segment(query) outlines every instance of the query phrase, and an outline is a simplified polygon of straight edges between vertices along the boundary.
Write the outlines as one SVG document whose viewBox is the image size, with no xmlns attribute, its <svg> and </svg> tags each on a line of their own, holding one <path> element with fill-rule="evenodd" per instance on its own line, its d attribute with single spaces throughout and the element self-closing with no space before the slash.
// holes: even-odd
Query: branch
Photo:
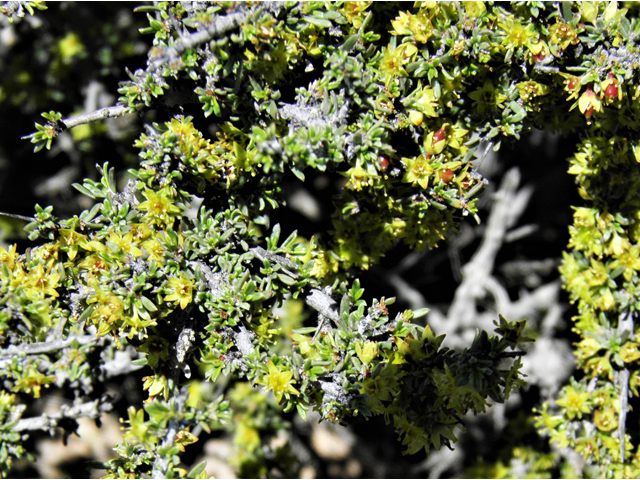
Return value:
<svg viewBox="0 0 640 480">
<path fill-rule="evenodd" d="M 98 418 L 104 413 L 108 413 L 113 409 L 113 405 L 108 401 L 109 397 L 105 395 L 100 399 L 70 407 L 63 404 L 58 412 L 51 414 L 44 414 L 40 416 L 19 420 L 12 430 L 16 432 L 44 430 L 49 430 L 58 426 L 59 421 L 65 419 L 75 419 L 85 417 Z"/>
<path fill-rule="evenodd" d="M 109 118 L 115 118 L 130 113 L 129 107 L 121 105 L 115 106 L 102 108 L 96 111 L 61 120 L 63 127 L 63 129 L 70 129 L 75 127 L 81 125 Z"/>
<path fill-rule="evenodd" d="M 168 422 L 168 427 L 167 432 L 161 446 L 158 448 L 157 452 L 164 450 L 167 451 L 175 444 L 176 436 L 183 427 L 186 421 L 174 418 Z M 152 470 L 152 478 L 157 479 L 167 478 L 167 474 L 170 467 L 170 457 L 156 452 L 156 458 Z M 182 387 L 181 391 L 175 398 L 175 412 L 182 413 L 186 402 L 190 396 L 186 387 Z M 178 414 L 176 417 L 181 418 Z"/>
<path fill-rule="evenodd" d="M 340 323 L 340 316 L 337 307 L 337 302 L 324 292 L 318 289 L 313 289 L 310 294 L 306 297 L 305 302 L 311 307 L 317 311 L 320 315 L 330 319 L 337 325 Z"/>
<path fill-rule="evenodd" d="M 162 56 L 148 63 L 151 70 L 156 70 L 162 66 L 166 61 L 180 56 L 185 52 L 195 46 L 221 36 L 226 33 L 239 27 L 240 24 L 245 21 L 249 15 L 249 11 L 244 11 L 216 17 L 206 29 L 187 35 L 182 35 L 172 47 L 167 48 Z"/>
<path fill-rule="evenodd" d="M 28 344 L 12 345 L 5 349 L 0 351 L 0 359 L 4 358 L 8 358 L 24 354 L 25 355 L 32 355 L 46 353 L 50 353 L 61 350 L 70 346 L 74 341 L 81 345 L 85 345 L 97 342 L 98 339 L 93 335 L 86 335 L 82 336 L 71 336 L 64 340 L 62 339 Z"/>
<path fill-rule="evenodd" d="M 495 197 L 495 202 L 492 207 L 481 244 L 471 259 L 462 269 L 463 281 L 456 290 L 455 296 L 447 315 L 447 329 L 451 332 L 457 329 L 465 329 L 471 326 L 477 316 L 475 301 L 488 291 L 494 294 L 497 302 L 502 303 L 508 302 L 508 297 L 501 287 L 491 277 L 497 255 L 504 242 L 509 229 L 513 227 L 525 209 L 532 191 L 530 187 L 519 190 L 520 174 L 516 167 L 507 172 Z"/>
</svg>

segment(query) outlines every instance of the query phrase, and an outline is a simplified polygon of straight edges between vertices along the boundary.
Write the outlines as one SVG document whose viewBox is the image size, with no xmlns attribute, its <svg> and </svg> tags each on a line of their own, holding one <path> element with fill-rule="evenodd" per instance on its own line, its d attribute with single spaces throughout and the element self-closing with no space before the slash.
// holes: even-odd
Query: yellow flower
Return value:
<svg viewBox="0 0 640 480">
<path fill-rule="evenodd" d="M 48 295 L 52 297 L 58 297 L 59 293 L 55 290 L 62 275 L 58 274 L 52 274 L 48 272 L 45 273 L 43 265 L 40 262 L 35 269 L 31 271 L 25 283 L 25 289 L 31 293 L 41 294 L 43 296 Z"/>
<path fill-rule="evenodd" d="M 161 394 L 166 401 L 169 393 L 168 380 L 164 375 L 156 375 L 152 376 L 143 377 L 143 390 L 149 390 L 149 398 L 143 402 L 148 403 L 152 401 L 155 397 Z"/>
<path fill-rule="evenodd" d="M 501 104 L 507 100 L 507 97 L 496 91 L 493 85 L 490 81 L 487 81 L 482 88 L 476 90 L 470 93 L 469 97 L 474 100 L 473 104 L 477 109 L 480 115 L 484 114 L 487 110 L 495 112 L 500 108 L 504 108 Z"/>
<path fill-rule="evenodd" d="M 151 223 L 153 224 L 168 225 L 173 222 L 172 221 L 174 215 L 180 212 L 180 209 L 171 203 L 170 199 L 155 192 L 149 189 L 145 189 L 144 195 L 148 199 L 135 207 L 139 210 L 146 211 Z"/>
<path fill-rule="evenodd" d="M 590 394 L 584 390 L 579 388 L 577 391 L 571 384 L 562 392 L 560 399 L 555 402 L 564 409 L 569 419 L 573 419 L 574 417 L 581 418 L 583 413 L 588 413 L 591 411 L 590 404 Z"/>
<path fill-rule="evenodd" d="M 520 23 L 514 20 L 510 20 L 509 22 L 501 25 L 501 28 L 505 31 L 506 35 L 502 43 L 508 48 L 515 48 L 525 46 L 529 44 L 531 39 L 535 38 L 537 34 Z"/>
<path fill-rule="evenodd" d="M 567 98 L 567 101 L 578 98 L 580 91 L 581 86 L 580 82 L 580 78 L 573 75 L 560 72 L 559 74 L 564 78 L 565 78 L 564 82 L 565 86 L 563 89 L 571 95 Z"/>
<path fill-rule="evenodd" d="M 163 254 L 165 250 L 162 244 L 158 240 L 158 239 L 154 237 L 142 243 L 142 245 L 147 252 L 151 258 L 159 262 L 161 262 L 163 258 Z"/>
<path fill-rule="evenodd" d="M 280 371 L 270 359 L 268 365 L 269 371 L 269 375 L 267 375 L 265 380 L 263 380 L 266 386 L 266 391 L 274 390 L 273 391 L 277 402 L 280 403 L 283 396 L 289 397 L 289 394 L 300 395 L 300 394 L 292 385 L 293 371 Z"/>
<path fill-rule="evenodd" d="M 10 271 L 14 269 L 16 259 L 20 256 L 16 252 L 17 245 L 13 244 L 7 251 L 4 247 L 0 246 L 0 261 L 6 264 Z"/>
<path fill-rule="evenodd" d="M 112 231 L 110 234 L 109 241 L 110 242 L 120 248 L 124 253 L 133 255 L 135 258 L 144 254 L 133 242 L 133 234 L 131 231 L 123 236 Z"/>
<path fill-rule="evenodd" d="M 120 319 L 124 312 L 124 306 L 122 301 L 115 293 L 108 292 L 96 287 L 95 290 L 95 296 L 87 300 L 88 304 L 98 303 L 97 307 L 91 317 L 99 322 L 103 321 L 109 324 L 114 322 Z"/>
<path fill-rule="evenodd" d="M 602 103 L 597 97 L 594 91 L 589 87 L 586 92 L 582 94 L 578 102 L 579 110 L 584 114 L 588 120 L 594 112 L 602 112 Z"/>
<path fill-rule="evenodd" d="M 77 254 L 80 244 L 86 242 L 86 237 L 70 229 L 60 229 L 59 232 L 60 234 L 61 250 L 66 251 L 70 260 L 74 260 Z"/>
<path fill-rule="evenodd" d="M 82 269 L 88 270 L 89 275 L 92 277 L 99 275 L 103 270 L 107 269 L 107 263 L 104 259 L 97 255 L 88 255 L 82 262 L 78 264 L 78 267 Z"/>
<path fill-rule="evenodd" d="M 363 344 L 359 343 L 360 342 L 356 343 L 356 352 L 358 357 L 364 365 L 368 365 L 378 354 L 378 342 L 368 341 Z"/>
<path fill-rule="evenodd" d="M 622 360 L 626 363 L 630 363 L 635 361 L 639 359 L 640 357 L 639 344 L 632 342 L 626 342 L 620 351 L 620 356 Z"/>
<path fill-rule="evenodd" d="M 550 42 L 552 46 L 556 46 L 560 51 L 566 49 L 569 45 L 578 43 L 577 33 L 570 25 L 559 22 L 549 28 L 550 38 Z"/>
<path fill-rule="evenodd" d="M 358 163 L 356 166 L 343 173 L 343 175 L 349 178 L 348 187 L 360 191 L 365 186 L 373 185 L 374 178 L 378 177 L 377 172 L 373 173 L 368 172 Z"/>
<path fill-rule="evenodd" d="M 348 21 L 357 29 L 361 26 L 366 16 L 366 11 L 373 2 L 369 1 L 346 1 L 343 6 L 343 12 Z"/>
<path fill-rule="evenodd" d="M 406 168 L 406 172 L 403 181 L 414 185 L 417 183 L 425 190 L 429 184 L 429 177 L 433 174 L 434 169 L 424 155 L 420 155 L 419 157 L 411 159 L 409 158 L 401 158 Z"/>
<path fill-rule="evenodd" d="M 620 83 L 616 77 L 613 72 L 609 72 L 607 79 L 601 83 L 601 92 L 603 92 L 605 98 L 608 103 L 612 102 L 616 97 L 620 102 L 622 99 L 622 89 Z"/>
<path fill-rule="evenodd" d="M 32 249 L 31 252 L 31 257 L 41 260 L 50 268 L 54 262 L 58 259 L 58 248 L 56 244 L 49 243 Z M 15 245 L 12 247 L 15 254 Z"/>
<path fill-rule="evenodd" d="M 520 82 L 516 86 L 519 92 L 520 97 L 526 102 L 529 102 L 535 98 L 539 96 L 543 96 L 548 94 L 550 90 L 548 86 L 538 83 L 534 81 Z"/>
<path fill-rule="evenodd" d="M 168 279 L 168 288 L 172 293 L 164 297 L 164 301 L 175 301 L 184 310 L 192 300 L 193 292 L 193 283 L 184 274 L 179 278 L 174 277 Z"/>
<path fill-rule="evenodd" d="M 604 410 L 597 410 L 594 415 L 594 422 L 598 429 L 602 431 L 609 431 L 614 429 L 618 427 L 618 420 L 615 411 L 611 408 L 607 408 Z"/>
</svg>

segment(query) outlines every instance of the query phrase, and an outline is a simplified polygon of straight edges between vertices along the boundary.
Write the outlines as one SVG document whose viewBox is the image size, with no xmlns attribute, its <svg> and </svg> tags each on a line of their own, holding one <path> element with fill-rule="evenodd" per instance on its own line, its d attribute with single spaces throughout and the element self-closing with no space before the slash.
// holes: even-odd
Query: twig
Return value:
<svg viewBox="0 0 640 480">
<path fill-rule="evenodd" d="M 34 217 L 28 217 L 16 214 L 15 214 L 0 212 L 0 216 L 3 216 L 20 220 L 28 222 L 32 222 L 36 220 Z"/>
<path fill-rule="evenodd" d="M 532 193 L 530 187 L 518 191 L 520 176 L 519 171 L 515 168 L 506 173 L 499 190 L 495 196 L 496 201 L 492 207 L 482 242 L 472 258 L 462 269 L 463 281 L 456 291 L 454 299 L 449 310 L 447 323 L 451 326 L 455 325 L 459 328 L 468 328 L 476 317 L 475 300 L 481 296 L 490 285 L 496 286 L 490 280 L 496 257 L 505 240 L 508 230 L 515 225 L 516 221 L 523 212 Z M 504 300 L 502 297 L 495 300 Z"/>
<path fill-rule="evenodd" d="M 317 289 L 313 289 L 310 294 L 306 297 L 305 302 L 311 307 L 317 311 L 320 315 L 330 319 L 337 325 L 340 323 L 340 316 L 337 307 L 337 302 L 328 295 L 322 291 Z"/>
<path fill-rule="evenodd" d="M 71 336 L 64 340 L 60 339 L 51 341 L 40 342 L 28 344 L 12 345 L 5 349 L 0 351 L 0 358 L 5 358 L 12 357 L 23 354 L 28 355 L 47 353 L 51 353 L 69 347 L 74 341 L 81 345 L 85 345 L 97 342 L 98 339 L 93 335 L 86 335 L 82 336 Z"/>
<path fill-rule="evenodd" d="M 183 53 L 193 47 L 208 41 L 216 37 L 219 37 L 231 30 L 237 28 L 241 23 L 245 21 L 250 12 L 244 11 L 216 17 L 209 26 L 205 29 L 192 34 L 181 36 L 172 47 L 166 49 L 164 53 L 161 57 L 149 62 L 149 66 L 151 70 L 156 70 L 162 66 L 167 60 L 179 57 Z"/>
<path fill-rule="evenodd" d="M 274 262 L 280 265 L 287 274 L 296 279 L 299 275 L 298 271 L 299 265 L 292 261 L 282 256 L 273 253 L 268 251 L 261 247 L 255 247 L 250 249 L 257 258 L 263 261 L 266 259 Z"/>
<path fill-rule="evenodd" d="M 177 433 L 181 430 L 185 422 L 184 420 L 178 420 L 174 418 L 168 422 L 168 429 L 162 444 L 157 451 L 163 450 L 167 451 L 174 445 Z M 156 453 L 157 456 L 152 469 L 152 478 L 157 479 L 167 478 L 167 474 L 170 465 L 168 456 Z M 182 387 L 180 394 L 176 395 L 175 404 L 176 412 L 180 413 L 183 411 L 185 404 L 189 397 L 187 387 Z"/>
<path fill-rule="evenodd" d="M 129 107 L 121 105 L 115 106 L 102 108 L 93 112 L 83 114 L 59 121 L 63 124 L 64 129 L 70 129 L 75 127 L 81 125 L 109 118 L 113 118 L 122 116 L 130 112 Z"/>
<path fill-rule="evenodd" d="M 85 417 L 98 418 L 104 413 L 110 412 L 113 408 L 108 396 L 101 397 L 103 398 L 70 407 L 64 404 L 58 412 L 51 414 L 44 414 L 40 416 L 19 420 L 12 430 L 18 432 L 26 431 L 49 430 L 58 426 L 59 421 L 63 419 L 75 419 Z"/>
</svg>

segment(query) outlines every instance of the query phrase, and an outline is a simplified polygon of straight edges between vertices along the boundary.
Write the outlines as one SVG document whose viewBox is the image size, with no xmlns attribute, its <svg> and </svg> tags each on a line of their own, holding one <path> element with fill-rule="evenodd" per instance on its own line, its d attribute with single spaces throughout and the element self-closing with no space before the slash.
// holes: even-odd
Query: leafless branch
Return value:
<svg viewBox="0 0 640 480">
<path fill-rule="evenodd" d="M 337 324 L 339 323 L 340 319 L 337 306 L 337 302 L 328 295 L 322 291 L 317 289 L 313 289 L 310 294 L 305 299 L 306 303 L 318 312 L 320 315 L 330 319 Z"/>
<path fill-rule="evenodd" d="M 36 417 L 28 418 L 19 420 L 13 430 L 17 432 L 42 430 L 47 431 L 58 426 L 60 420 L 67 419 L 75 419 L 85 417 L 94 418 L 98 418 L 104 413 L 110 412 L 113 408 L 107 395 L 99 399 L 73 406 L 62 405 L 58 412 L 51 414 L 46 414 Z"/>
<path fill-rule="evenodd" d="M 46 353 L 52 353 L 71 346 L 74 341 L 81 345 L 85 345 L 97 342 L 99 340 L 93 335 L 86 335 L 82 336 L 70 336 L 69 338 L 28 344 L 12 345 L 5 349 L 0 351 L 0 359 L 5 358 L 10 358 L 21 354 L 28 355 L 32 355 Z"/>
<path fill-rule="evenodd" d="M 61 120 L 61 122 L 66 130 L 77 126 L 109 118 L 114 118 L 122 116 L 130 112 L 129 107 L 121 105 L 102 108 L 93 112 L 83 114 L 73 117 Z"/>
</svg>

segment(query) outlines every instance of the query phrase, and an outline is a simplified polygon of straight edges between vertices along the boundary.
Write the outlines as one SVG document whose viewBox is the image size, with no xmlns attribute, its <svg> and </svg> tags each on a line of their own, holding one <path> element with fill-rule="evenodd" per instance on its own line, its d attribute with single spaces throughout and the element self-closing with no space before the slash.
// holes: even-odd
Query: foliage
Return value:
<svg viewBox="0 0 640 480">
<path fill-rule="evenodd" d="M 250 385 L 271 393 L 284 412 L 317 410 L 325 421 L 347 423 L 351 417 L 380 415 L 393 424 L 408 454 L 453 446 L 467 412 L 479 413 L 523 386 L 520 344 L 527 341 L 523 321 L 497 320 L 494 336 L 481 330 L 463 351 L 449 350 L 429 327 L 414 322 L 426 311 L 391 312 L 393 298 L 367 299 L 357 277 L 400 243 L 419 250 L 436 247 L 466 216 L 477 216 L 478 195 L 486 183 L 471 164 L 481 144 L 496 149 L 538 125 L 584 136 L 570 167 L 587 206 L 577 207 L 561 274 L 578 311 L 576 355 L 584 376 L 573 380 L 537 414 L 537 426 L 561 446 L 577 450 L 597 475 L 638 477 L 640 470 L 636 431 L 627 431 L 628 396 L 638 396 L 638 342 L 634 321 L 638 275 L 638 169 L 637 120 L 638 18 L 615 2 L 547 3 L 418 2 L 414 5 L 351 2 L 178 4 L 163 2 L 138 8 L 150 21 L 142 33 L 154 36 L 146 65 L 120 84 L 118 105 L 71 118 L 52 110 L 29 138 L 37 151 L 51 146 L 63 131 L 105 118 L 152 110 L 171 112 L 167 120 L 148 125 L 135 142 L 141 160 L 124 187 L 118 191 L 113 169 L 104 163 L 99 181 L 88 179 L 74 187 L 96 202 L 80 214 L 63 220 L 39 205 L 26 229 L 36 245 L 19 254 L 15 246 L 1 249 L 0 285 L 3 397 L 2 474 L 8 474 L 12 459 L 24 455 L 23 438 L 8 432 L 22 421 L 21 431 L 36 430 L 22 416 L 25 403 L 51 385 L 71 387 L 78 403 L 93 401 L 97 383 L 108 374 L 100 360 L 134 348 L 146 373 L 142 387 L 149 395 L 143 410 L 132 405 L 117 458 L 106 465 L 108 477 L 203 476 L 202 464 L 188 472 L 180 466 L 180 453 L 196 440 L 193 429 L 233 428 L 244 449 L 237 463 L 246 475 L 264 475 L 267 463 L 288 457 L 285 451 L 268 453 L 255 447 L 283 426 L 274 418 L 276 406 L 263 398 L 248 406 L 236 392 Z M 281 185 L 293 178 L 302 183 L 317 172 L 335 172 L 344 177 L 344 187 L 335 198 L 331 232 L 303 238 L 271 221 L 277 210 L 286 207 Z M 281 305 L 303 300 L 315 317 L 306 321 L 278 317 Z M 522 449 L 513 454 L 533 464 L 539 474 L 559 459 Z M 224 381 L 241 380 L 225 397 L 208 398 L 197 389 Z M 254 425 L 249 411 L 260 412 Z"/>
</svg>

